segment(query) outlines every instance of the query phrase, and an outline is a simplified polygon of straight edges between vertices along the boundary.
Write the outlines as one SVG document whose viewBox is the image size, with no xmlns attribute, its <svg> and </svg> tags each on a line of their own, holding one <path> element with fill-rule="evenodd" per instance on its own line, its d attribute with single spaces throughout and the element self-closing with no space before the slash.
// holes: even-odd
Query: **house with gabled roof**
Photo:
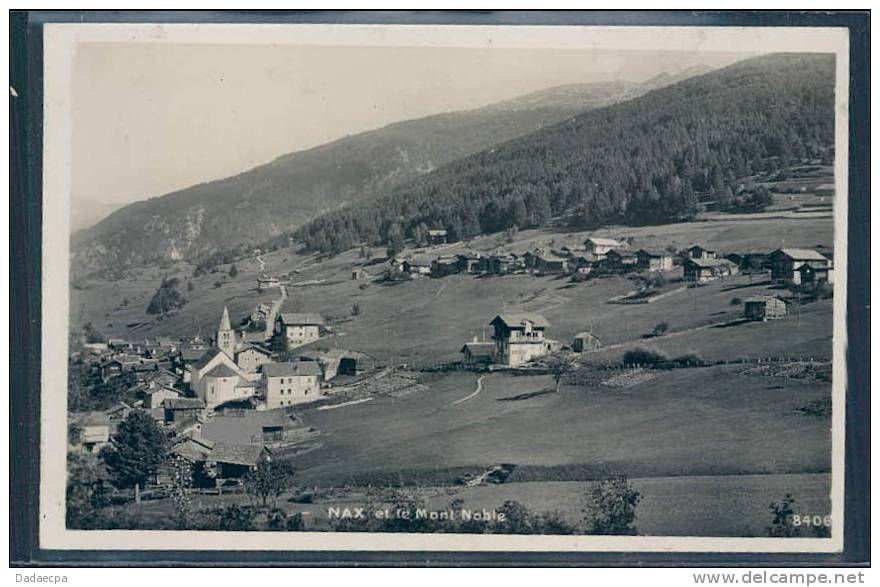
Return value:
<svg viewBox="0 0 880 587">
<path fill-rule="evenodd" d="M 832 267 L 832 261 L 817 251 L 809 249 L 790 248 L 776 249 L 769 255 L 771 267 L 771 278 L 774 282 L 783 283 L 800 284 L 802 274 L 797 270 L 806 264 L 815 269 L 828 269 Z"/>
<path fill-rule="evenodd" d="M 321 329 L 325 324 L 321 315 L 317 313 L 285 312 L 281 311 L 278 315 L 275 322 L 275 333 L 285 340 L 288 350 L 317 341 L 320 337 Z"/>
<path fill-rule="evenodd" d="M 317 401 L 323 397 L 321 390 L 322 371 L 321 367 L 317 361 L 301 360 L 287 362 L 269 363 L 262 366 L 264 397 L 267 411 L 268 410 L 304 403 Z"/>
<path fill-rule="evenodd" d="M 552 352 L 558 343 L 546 337 L 545 333 L 550 324 L 541 314 L 530 312 L 506 312 L 496 316 L 489 324 L 494 328 L 493 340 L 495 344 L 495 362 L 509 366 L 518 366 L 529 362 L 534 359 Z"/>
<path fill-rule="evenodd" d="M 739 266 L 733 262 L 727 259 L 695 259 L 689 258 L 684 260 L 682 265 L 683 269 L 683 277 L 685 281 L 691 284 L 697 284 L 713 280 L 738 274 L 739 272 Z"/>
<path fill-rule="evenodd" d="M 597 261 L 604 259 L 605 255 L 612 250 L 623 246 L 620 242 L 614 239 L 598 237 L 590 237 L 584 242 L 584 246 L 587 253 L 592 259 Z"/>
<path fill-rule="evenodd" d="M 649 271 L 665 271 L 673 268 L 673 255 L 667 251 L 656 249 L 643 249 L 638 250 L 636 253 L 638 268 Z"/>
</svg>

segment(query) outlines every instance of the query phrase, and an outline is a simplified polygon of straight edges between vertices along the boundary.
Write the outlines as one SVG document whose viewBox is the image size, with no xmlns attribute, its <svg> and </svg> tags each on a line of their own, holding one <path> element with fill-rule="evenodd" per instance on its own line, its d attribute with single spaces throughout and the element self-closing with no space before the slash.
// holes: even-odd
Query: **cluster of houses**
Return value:
<svg viewBox="0 0 880 587">
<path fill-rule="evenodd" d="M 279 312 L 274 325 L 274 335 L 286 343 L 286 349 L 294 351 L 292 360 L 278 361 L 275 353 L 265 346 L 265 334 L 233 330 L 228 310 L 224 308 L 217 330 L 210 344 L 197 337 L 182 341 L 159 339 L 138 343 L 112 339 L 106 343 L 84 344 L 85 358 L 105 382 L 126 373 L 134 383 L 127 397 L 139 398 L 128 403 L 121 401 L 106 411 L 71 414 L 71 420 L 79 434 L 72 441 L 72 449 L 84 453 L 96 453 L 109 442 L 116 425 L 134 409 L 146 410 L 173 438 L 173 449 L 188 455 L 199 454 L 202 461 L 219 466 L 221 476 L 230 470 L 253 465 L 264 450 L 299 441 L 316 432 L 305 429 L 289 407 L 324 399 L 336 377 L 357 375 L 359 354 L 341 350 L 297 349 L 320 339 L 324 322 L 319 314 Z"/>
<path fill-rule="evenodd" d="M 833 264 L 830 258 L 814 250 L 790 248 L 778 249 L 770 253 L 733 254 L 720 258 L 716 252 L 698 245 L 694 245 L 684 251 L 682 264 L 685 282 L 696 284 L 737 274 L 743 269 L 769 271 L 772 283 L 791 285 L 833 283 Z M 461 347 L 462 364 L 468 367 L 483 367 L 491 365 L 518 367 L 563 348 L 560 343 L 545 336 L 550 324 L 545 317 L 537 313 L 517 312 L 499 314 L 488 323 L 494 330 L 490 341 L 472 340 Z M 743 300 L 743 319 L 761 321 L 783 318 L 787 313 L 787 304 L 782 298 L 771 295 L 757 295 Z M 631 256 L 632 266 L 651 271 L 665 271 L 674 267 L 671 253 L 641 249 Z M 630 263 L 628 254 L 614 248 L 618 243 L 610 239 L 588 239 L 589 254 L 600 262 L 609 260 L 613 267 L 622 262 Z M 591 332 L 583 332 L 576 334 L 569 348 L 577 353 L 600 349 L 603 343 Z"/>
<path fill-rule="evenodd" d="M 697 243 L 682 251 L 648 248 L 633 249 L 623 242 L 611 238 L 589 237 L 583 244 L 583 248 L 566 246 L 551 250 L 539 248 L 528 251 L 498 251 L 492 255 L 472 252 L 434 256 L 424 252 L 406 256 L 397 256 L 388 262 L 385 277 L 390 280 L 410 279 L 426 276 L 440 278 L 455 274 L 490 275 L 520 274 L 553 275 L 576 274 L 581 276 L 619 274 L 642 271 L 655 272 L 668 272 L 681 265 L 683 280 L 691 285 L 739 274 L 741 272 L 771 271 L 772 280 L 797 285 L 807 283 L 833 283 L 833 265 L 831 259 L 816 250 L 784 248 L 768 253 L 758 252 L 720 254 Z"/>
</svg>

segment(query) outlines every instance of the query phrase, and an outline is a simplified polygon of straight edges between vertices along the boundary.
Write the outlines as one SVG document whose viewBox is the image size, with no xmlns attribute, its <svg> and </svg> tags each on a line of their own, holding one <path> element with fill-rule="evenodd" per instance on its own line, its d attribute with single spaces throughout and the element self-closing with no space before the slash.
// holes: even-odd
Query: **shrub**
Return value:
<svg viewBox="0 0 880 587">
<path fill-rule="evenodd" d="M 169 279 L 164 279 L 150 301 L 146 311 L 149 314 L 163 314 L 181 307 L 187 302 L 180 293 L 177 288 L 179 281 L 176 277 Z"/>
<path fill-rule="evenodd" d="M 652 331 L 652 336 L 656 337 L 661 336 L 666 333 L 669 329 L 669 322 L 664 321 L 657 324 Z"/>
<path fill-rule="evenodd" d="M 592 483 L 586 495 L 586 502 L 584 510 L 585 521 L 589 529 L 587 533 L 601 535 L 636 535 L 637 531 L 634 524 L 636 515 L 635 510 L 641 498 L 640 493 L 633 488 L 625 476 L 613 476 L 597 480 Z"/>
<path fill-rule="evenodd" d="M 624 353 L 622 362 L 626 365 L 640 364 L 655 365 L 655 364 L 669 361 L 669 357 L 663 352 L 642 347 L 637 347 Z"/>
<path fill-rule="evenodd" d="M 213 285 L 214 288 L 218 288 L 222 287 L 223 283 L 219 281 L 218 281 L 213 284 Z"/>
<path fill-rule="evenodd" d="M 738 305 L 742 304 L 742 299 L 738 297 L 731 298 L 730 305 Z"/>
<path fill-rule="evenodd" d="M 673 360 L 678 366 L 689 367 L 701 367 L 706 365 L 706 362 L 699 353 L 691 352 L 673 359 Z"/>
</svg>

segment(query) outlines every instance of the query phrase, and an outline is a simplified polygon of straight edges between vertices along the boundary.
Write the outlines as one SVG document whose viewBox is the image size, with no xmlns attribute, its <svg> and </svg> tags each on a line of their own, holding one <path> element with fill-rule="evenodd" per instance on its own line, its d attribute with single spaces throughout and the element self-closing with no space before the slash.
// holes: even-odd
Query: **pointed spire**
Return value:
<svg viewBox="0 0 880 587">
<path fill-rule="evenodd" d="M 228 309 L 225 305 L 224 308 L 219 328 L 218 331 L 226 331 L 231 330 L 231 324 L 228 311 Z"/>
</svg>

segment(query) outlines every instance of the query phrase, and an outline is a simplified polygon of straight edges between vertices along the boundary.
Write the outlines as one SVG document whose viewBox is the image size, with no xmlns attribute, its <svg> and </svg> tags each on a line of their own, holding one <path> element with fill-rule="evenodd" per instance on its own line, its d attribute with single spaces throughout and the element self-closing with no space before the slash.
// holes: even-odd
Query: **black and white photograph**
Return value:
<svg viewBox="0 0 880 587">
<path fill-rule="evenodd" d="M 44 44 L 43 256 L 40 539 L 45 548 L 361 550 L 838 552 L 842 547 L 847 272 L 848 40 L 846 28 L 151 24 L 46 24 Z"/>
</svg>

